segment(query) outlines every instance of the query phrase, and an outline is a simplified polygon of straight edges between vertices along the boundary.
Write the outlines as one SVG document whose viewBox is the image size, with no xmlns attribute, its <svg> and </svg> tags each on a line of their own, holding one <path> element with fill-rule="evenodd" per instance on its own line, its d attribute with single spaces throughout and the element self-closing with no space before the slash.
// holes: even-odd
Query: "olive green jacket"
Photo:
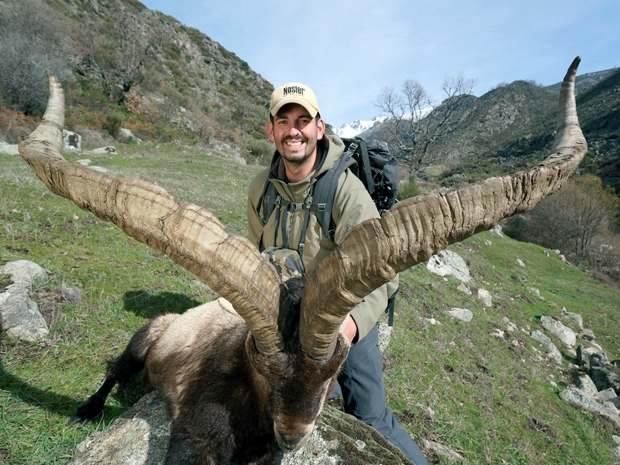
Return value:
<svg viewBox="0 0 620 465">
<path fill-rule="evenodd" d="M 341 176 L 336 189 L 332 212 L 332 217 L 336 225 L 334 239 L 324 236 L 323 230 L 313 213 L 311 212 L 306 232 L 305 248 L 303 252 L 303 263 L 307 272 L 313 270 L 334 249 L 338 246 L 353 227 L 369 218 L 378 218 L 379 214 L 367 190 L 357 176 L 347 169 Z M 282 224 L 278 228 L 277 238 L 275 232 L 275 209 L 264 226 L 262 222 L 262 198 L 266 181 L 272 182 L 282 198 L 290 201 L 303 203 L 309 194 L 311 185 L 315 182 L 317 172 L 313 172 L 305 179 L 296 183 L 286 183 L 283 164 L 281 160 L 261 173 L 252 181 L 249 190 L 247 213 L 248 218 L 249 238 L 261 251 L 270 246 L 282 246 Z M 350 312 L 358 327 L 358 340 L 363 338 L 372 328 L 386 308 L 388 296 L 394 292 L 398 285 L 398 276 L 393 281 L 375 290 Z M 297 210 L 287 217 L 283 207 L 280 221 L 286 221 L 289 242 L 288 247 L 297 250 L 304 217 L 304 210 Z M 318 175 L 331 168 L 343 152 L 344 143 L 337 136 L 327 136 L 329 140 L 321 143 L 329 149 L 319 149 L 320 157 L 322 153 L 326 157 L 319 171 Z"/>
</svg>

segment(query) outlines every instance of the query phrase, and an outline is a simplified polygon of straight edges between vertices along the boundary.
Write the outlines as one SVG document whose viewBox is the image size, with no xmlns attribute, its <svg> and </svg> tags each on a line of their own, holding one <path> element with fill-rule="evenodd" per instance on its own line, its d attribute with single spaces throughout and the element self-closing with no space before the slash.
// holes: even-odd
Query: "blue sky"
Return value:
<svg viewBox="0 0 620 465">
<path fill-rule="evenodd" d="M 441 84 L 445 76 L 464 75 L 477 81 L 474 95 L 482 95 L 500 83 L 523 79 L 549 85 L 560 81 L 573 58 L 578 55 L 583 58 L 578 74 L 620 67 L 620 2 L 616 0 L 431 0 L 315 0 L 309 3 L 290 0 L 185 0 L 181 1 L 141 0 L 147 7 L 172 16 L 184 24 L 198 29 L 247 62 L 254 71 L 276 86 L 292 81 L 302 82 L 310 86 L 317 95 L 324 120 L 334 126 L 360 119 L 365 121 L 381 114 L 375 103 L 382 88 L 388 86 L 398 87 L 407 79 L 417 79 L 436 99 L 441 100 Z"/>
</svg>

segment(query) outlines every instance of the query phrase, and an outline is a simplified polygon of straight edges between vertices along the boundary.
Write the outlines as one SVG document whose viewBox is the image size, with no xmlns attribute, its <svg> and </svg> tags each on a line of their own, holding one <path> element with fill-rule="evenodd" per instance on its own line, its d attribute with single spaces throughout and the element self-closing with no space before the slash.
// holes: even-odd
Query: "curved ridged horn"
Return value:
<svg viewBox="0 0 620 465">
<path fill-rule="evenodd" d="M 495 177 L 445 193 L 432 193 L 418 196 L 399 203 L 380 219 L 369 220 L 352 229 L 340 246 L 335 250 L 309 275 L 301 310 L 300 337 L 303 350 L 315 359 L 329 359 L 333 352 L 339 327 L 350 310 L 372 291 L 394 278 L 397 273 L 426 260 L 450 244 L 461 241 L 479 232 L 491 229 L 503 218 L 530 210 L 543 198 L 559 189 L 581 161 L 588 148 L 578 122 L 574 92 L 574 82 L 580 60 L 578 56 L 570 66 L 562 85 L 557 123 L 557 132 L 551 155 L 537 166 L 530 170 L 507 176 Z"/>
<path fill-rule="evenodd" d="M 61 155 L 64 118 L 64 93 L 58 80 L 48 71 L 50 95 L 43 121 L 29 137 L 19 145 L 20 153 L 37 175 L 53 193 L 71 200 L 79 207 L 115 224 L 128 235 L 164 253 L 187 270 L 208 282 L 213 289 L 229 301 L 246 322 L 255 339 L 257 347 L 262 354 L 270 355 L 282 350 L 283 344 L 277 325 L 280 279 L 276 271 L 246 238 L 227 234 L 224 227 L 212 213 L 195 205 L 178 202 L 163 189 L 153 184 L 133 179 L 122 179 L 98 172 L 76 163 L 69 163 Z"/>
</svg>

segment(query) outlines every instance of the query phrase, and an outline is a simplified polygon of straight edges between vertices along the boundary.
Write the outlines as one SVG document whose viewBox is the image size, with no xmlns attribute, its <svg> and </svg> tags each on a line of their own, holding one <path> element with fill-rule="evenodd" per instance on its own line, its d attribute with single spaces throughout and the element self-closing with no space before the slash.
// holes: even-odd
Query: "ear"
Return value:
<svg viewBox="0 0 620 465">
<path fill-rule="evenodd" d="M 325 123 L 323 119 L 321 117 L 317 122 L 317 127 L 318 131 L 317 136 L 317 140 L 319 140 L 323 139 L 325 132 Z"/>
<path fill-rule="evenodd" d="M 269 120 L 266 124 L 266 131 L 270 141 L 275 144 L 275 140 L 273 132 L 273 123 L 270 121 Z"/>
</svg>

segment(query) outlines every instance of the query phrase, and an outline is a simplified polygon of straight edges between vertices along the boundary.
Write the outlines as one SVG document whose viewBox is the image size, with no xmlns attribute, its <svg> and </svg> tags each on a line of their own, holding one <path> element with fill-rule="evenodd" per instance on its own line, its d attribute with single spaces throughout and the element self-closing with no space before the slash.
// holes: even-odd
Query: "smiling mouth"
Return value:
<svg viewBox="0 0 620 465">
<path fill-rule="evenodd" d="M 296 139 L 287 139 L 289 140 L 285 140 L 284 143 L 285 144 L 292 147 L 298 147 L 305 143 L 305 141 L 304 140 Z"/>
</svg>

